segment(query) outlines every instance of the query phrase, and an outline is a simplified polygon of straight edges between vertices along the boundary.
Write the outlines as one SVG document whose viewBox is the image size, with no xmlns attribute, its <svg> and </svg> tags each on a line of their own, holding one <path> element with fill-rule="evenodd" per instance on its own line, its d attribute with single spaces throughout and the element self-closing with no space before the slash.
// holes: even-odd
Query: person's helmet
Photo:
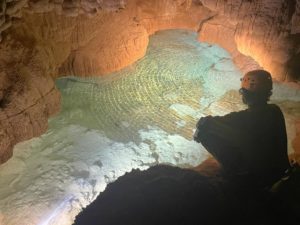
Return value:
<svg viewBox="0 0 300 225">
<path fill-rule="evenodd" d="M 252 93 L 270 93 L 272 89 L 272 78 L 270 73 L 264 70 L 254 70 L 246 73 L 242 79 L 241 77 L 241 90 L 246 90 Z"/>
</svg>

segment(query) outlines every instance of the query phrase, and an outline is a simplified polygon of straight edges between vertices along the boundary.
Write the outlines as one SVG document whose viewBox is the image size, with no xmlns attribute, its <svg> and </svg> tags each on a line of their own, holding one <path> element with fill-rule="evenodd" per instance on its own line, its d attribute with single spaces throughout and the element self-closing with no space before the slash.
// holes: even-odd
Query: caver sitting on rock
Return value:
<svg viewBox="0 0 300 225">
<path fill-rule="evenodd" d="M 242 111 L 230 113 L 224 116 L 209 116 L 201 118 L 196 125 L 197 129 L 194 135 L 194 140 L 202 144 L 213 156 L 220 164 L 224 172 L 228 177 L 240 179 L 243 182 L 254 185 L 258 187 L 266 187 L 271 185 L 280 179 L 290 167 L 287 151 L 287 137 L 284 117 L 280 109 L 277 105 L 267 103 L 272 93 L 272 79 L 269 72 L 262 70 L 254 70 L 245 74 L 241 81 L 240 93 L 243 101 L 249 108 Z"/>
</svg>

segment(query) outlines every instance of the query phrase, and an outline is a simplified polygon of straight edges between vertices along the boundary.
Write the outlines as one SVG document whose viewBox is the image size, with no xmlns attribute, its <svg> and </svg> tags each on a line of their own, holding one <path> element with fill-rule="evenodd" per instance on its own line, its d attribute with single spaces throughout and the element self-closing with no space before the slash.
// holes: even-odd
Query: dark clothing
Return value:
<svg viewBox="0 0 300 225">
<path fill-rule="evenodd" d="M 193 138 L 198 142 L 201 142 L 204 147 L 216 158 L 223 168 L 226 173 L 236 176 L 248 175 L 254 182 L 271 183 L 279 180 L 290 166 L 287 153 L 287 137 L 284 117 L 279 107 L 272 104 L 266 104 L 261 106 L 247 109 L 239 112 L 233 112 L 224 116 L 207 117 L 201 118 L 197 124 L 197 130 Z"/>
</svg>

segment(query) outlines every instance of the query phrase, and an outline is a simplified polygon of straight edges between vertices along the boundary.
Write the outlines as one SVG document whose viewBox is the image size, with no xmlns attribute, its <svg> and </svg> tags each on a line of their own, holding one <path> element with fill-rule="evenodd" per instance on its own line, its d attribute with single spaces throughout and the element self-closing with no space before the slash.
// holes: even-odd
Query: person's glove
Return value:
<svg viewBox="0 0 300 225">
<path fill-rule="evenodd" d="M 199 131 L 197 128 L 193 135 L 193 140 L 197 142 L 198 143 L 200 143 L 199 136 Z"/>
<path fill-rule="evenodd" d="M 199 144 L 200 142 L 200 135 L 201 131 L 200 133 L 201 128 L 210 117 L 211 119 L 211 116 L 207 116 L 205 117 L 201 117 L 198 122 L 197 121 L 196 128 L 197 128 L 193 136 L 194 141 L 198 142 Z"/>
</svg>

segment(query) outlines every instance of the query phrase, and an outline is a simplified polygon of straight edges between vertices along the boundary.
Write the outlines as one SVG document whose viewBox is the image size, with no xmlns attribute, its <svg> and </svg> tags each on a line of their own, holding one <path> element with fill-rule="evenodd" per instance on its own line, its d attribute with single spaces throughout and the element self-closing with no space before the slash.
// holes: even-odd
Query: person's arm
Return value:
<svg viewBox="0 0 300 225">
<path fill-rule="evenodd" d="M 196 126 L 196 130 L 193 136 L 193 138 L 196 142 L 200 143 L 201 141 L 201 135 L 205 133 L 207 129 L 207 124 L 208 126 L 209 122 L 207 122 L 211 117 L 212 119 L 212 116 L 209 116 L 205 117 L 201 117 L 197 123 Z"/>
<path fill-rule="evenodd" d="M 243 122 L 245 115 L 245 111 L 242 111 L 238 112 L 233 112 L 228 114 L 224 116 L 209 116 L 200 118 L 196 126 L 196 131 L 194 134 L 194 140 L 201 143 L 201 139 L 206 138 L 209 136 L 219 137 L 217 138 L 223 139 L 232 143 L 239 142 L 239 136 L 241 136 L 242 129 L 240 128 L 243 126 Z"/>
<path fill-rule="evenodd" d="M 241 148 L 241 138 L 239 138 L 241 131 L 231 124 L 240 121 L 240 117 L 243 117 L 242 113 L 231 113 L 224 116 L 218 116 L 214 117 L 210 116 L 201 118 L 197 124 L 197 129 L 194 135 L 194 140 L 202 144 L 211 155 L 222 165 L 223 169 L 230 173 L 236 172 L 238 170 L 243 170 L 241 165 L 240 164 L 242 157 L 242 155 L 239 149 Z"/>
</svg>

